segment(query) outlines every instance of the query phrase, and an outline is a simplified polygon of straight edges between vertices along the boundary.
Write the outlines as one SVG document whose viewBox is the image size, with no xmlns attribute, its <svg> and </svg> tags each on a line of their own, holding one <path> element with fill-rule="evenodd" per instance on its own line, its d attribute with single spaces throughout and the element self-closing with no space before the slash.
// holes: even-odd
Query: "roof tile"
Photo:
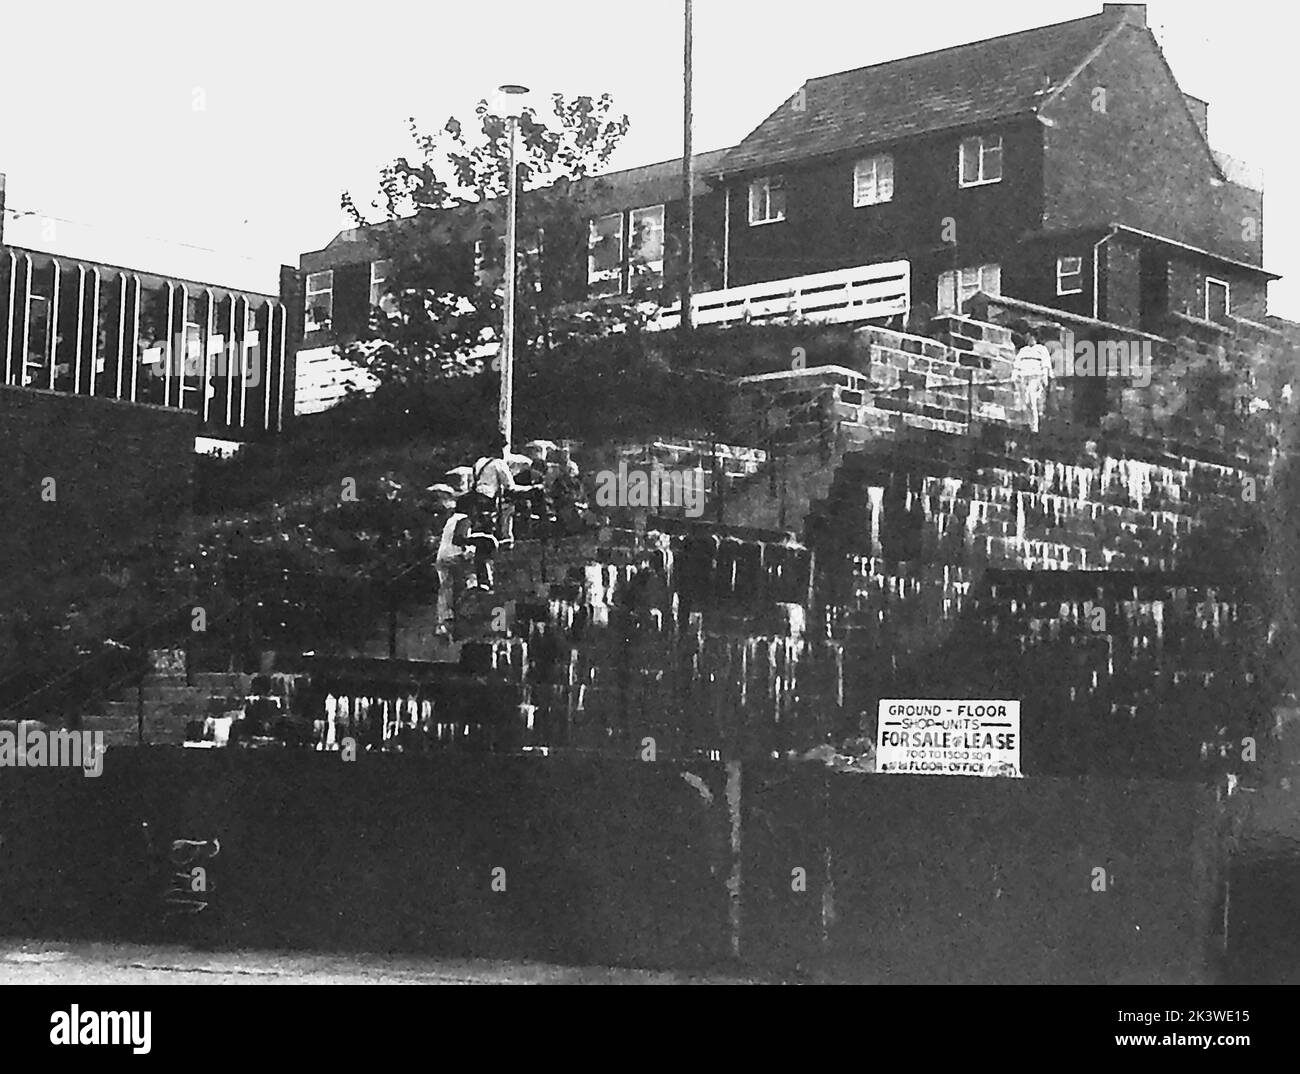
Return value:
<svg viewBox="0 0 1300 1074">
<path fill-rule="evenodd" d="M 1105 13 L 812 79 L 803 86 L 803 97 L 794 93 L 727 156 L 721 170 L 732 173 L 825 155 L 962 126 L 996 120 L 1031 111 L 1049 90 L 1063 83 L 1121 21 L 1115 14 Z"/>
</svg>

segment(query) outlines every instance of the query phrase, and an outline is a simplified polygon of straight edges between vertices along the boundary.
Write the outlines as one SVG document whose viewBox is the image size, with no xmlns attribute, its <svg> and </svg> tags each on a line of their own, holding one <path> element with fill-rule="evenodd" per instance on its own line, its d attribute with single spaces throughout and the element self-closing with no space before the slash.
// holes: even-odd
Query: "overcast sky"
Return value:
<svg viewBox="0 0 1300 1074">
<path fill-rule="evenodd" d="M 432 129 L 451 115 L 465 116 L 500 82 L 523 82 L 542 94 L 611 92 L 632 126 L 612 165 L 624 168 L 681 154 L 681 1 L 659 0 L 633 5 L 601 0 L 503 0 L 474 4 L 392 0 L 372 4 L 231 0 L 215 4 L 52 2 L 5 5 L 0 28 L 0 171 L 7 173 L 9 206 L 35 215 L 5 221 L 7 242 L 273 292 L 278 266 L 328 242 L 347 223 L 337 205 L 344 188 L 369 201 L 380 164 L 409 148 L 404 122 L 410 114 Z M 839 0 L 695 0 L 695 134 L 697 151 L 736 144 L 806 78 L 1096 13 L 1101 0 L 1006 0 L 977 3 L 852 4 Z M 1300 197 L 1292 171 L 1295 135 L 1290 119 L 1295 55 L 1290 8 L 1273 0 L 1155 0 L 1147 15 L 1184 90 L 1208 100 L 1211 144 L 1265 170 L 1266 266 L 1288 278 L 1272 286 L 1271 311 L 1300 319 Z"/>
</svg>

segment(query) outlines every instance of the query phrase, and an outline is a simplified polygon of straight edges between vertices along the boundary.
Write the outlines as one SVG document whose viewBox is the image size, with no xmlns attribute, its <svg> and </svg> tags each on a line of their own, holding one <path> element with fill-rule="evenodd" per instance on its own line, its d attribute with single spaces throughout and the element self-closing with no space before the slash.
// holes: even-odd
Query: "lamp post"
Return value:
<svg viewBox="0 0 1300 1074">
<path fill-rule="evenodd" d="M 505 438 L 507 452 L 512 446 L 512 432 L 516 276 L 517 184 L 516 180 L 518 128 L 523 109 L 525 95 L 529 92 L 527 87 L 507 84 L 498 87 L 497 112 L 507 120 L 508 156 L 507 224 L 504 274 L 503 337 L 500 355 L 501 360 L 499 406 L 498 418 L 501 435 Z"/>
</svg>

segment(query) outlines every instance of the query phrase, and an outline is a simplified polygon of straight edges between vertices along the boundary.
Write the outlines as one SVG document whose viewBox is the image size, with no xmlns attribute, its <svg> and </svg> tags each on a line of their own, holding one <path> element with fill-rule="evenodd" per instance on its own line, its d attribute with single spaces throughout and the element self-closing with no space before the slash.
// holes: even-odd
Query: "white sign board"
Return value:
<svg viewBox="0 0 1300 1074">
<path fill-rule="evenodd" d="M 1020 702 L 1011 700 L 883 700 L 879 700 L 876 754 L 876 772 L 883 773 L 1021 777 L 1020 750 Z"/>
</svg>

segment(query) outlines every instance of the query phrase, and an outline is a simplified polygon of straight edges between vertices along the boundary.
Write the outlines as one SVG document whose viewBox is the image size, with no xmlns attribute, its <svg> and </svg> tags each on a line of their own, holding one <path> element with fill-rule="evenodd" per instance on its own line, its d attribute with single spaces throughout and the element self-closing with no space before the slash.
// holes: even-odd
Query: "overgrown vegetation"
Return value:
<svg viewBox="0 0 1300 1074">
<path fill-rule="evenodd" d="M 372 373 L 382 383 L 410 384 L 477 371 L 482 366 L 481 345 L 499 340 L 502 317 L 505 221 L 509 186 L 509 143 L 507 122 L 481 101 L 471 122 L 450 118 L 436 133 L 422 133 L 413 118 L 408 123 L 416 157 L 399 156 L 381 170 L 374 207 L 385 219 L 372 223 L 347 193 L 341 203 L 388 266 L 381 298 L 369 311 L 365 328 L 340 345 L 340 353 Z M 636 302 L 586 305 L 588 229 L 605 182 L 591 177 L 602 169 L 628 129 L 628 117 L 617 114 L 610 95 L 569 97 L 556 93 L 547 108 L 526 108 L 519 120 L 516 184 L 520 194 L 518 212 L 515 351 L 520 355 L 543 353 L 640 323 L 643 316 Z M 643 230 L 629 237 L 634 265 L 664 259 L 664 234 Z M 655 280 L 643 279 L 644 290 L 655 286 Z"/>
</svg>

